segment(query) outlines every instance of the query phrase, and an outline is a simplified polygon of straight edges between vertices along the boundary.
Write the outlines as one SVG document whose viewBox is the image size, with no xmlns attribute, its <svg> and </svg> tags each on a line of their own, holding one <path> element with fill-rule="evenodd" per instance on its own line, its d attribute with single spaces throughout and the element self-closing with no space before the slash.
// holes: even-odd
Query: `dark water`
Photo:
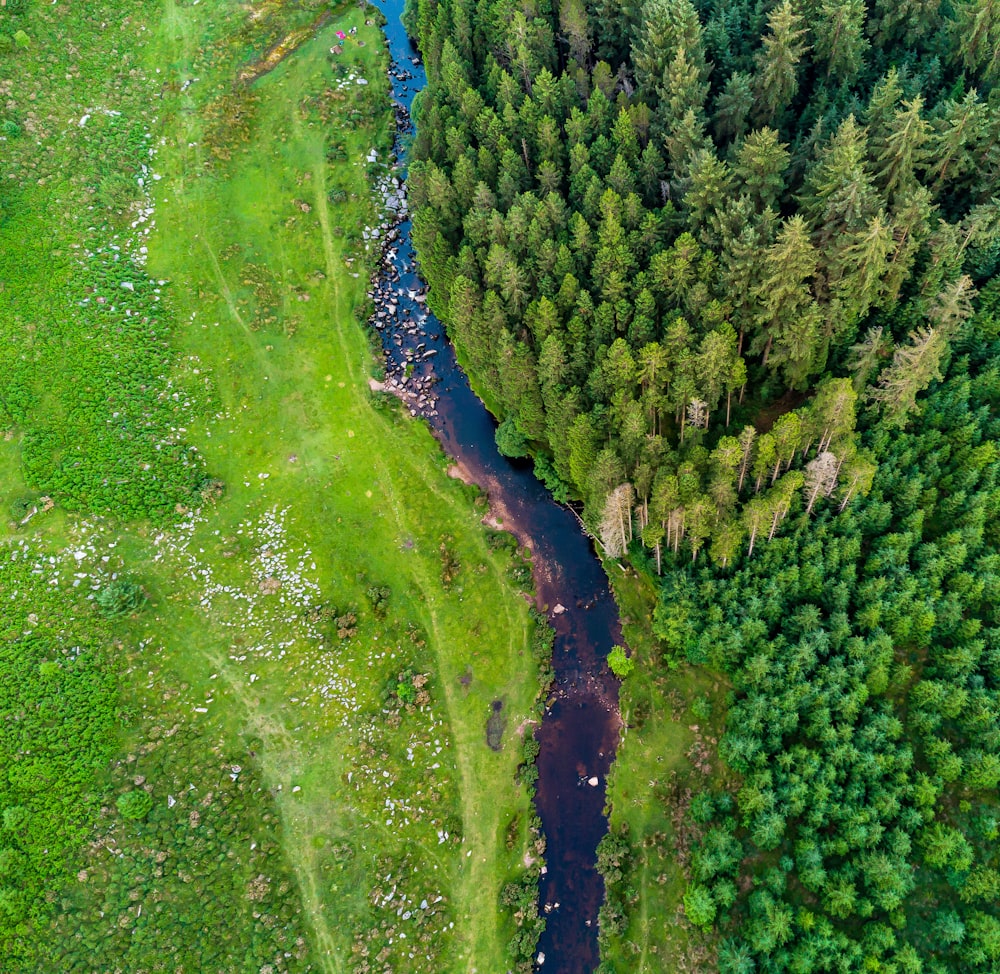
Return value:
<svg viewBox="0 0 1000 974">
<path fill-rule="evenodd" d="M 525 462 L 510 461 L 499 454 L 494 441 L 495 422 L 471 390 L 439 323 L 423 306 L 424 285 L 417 275 L 408 221 L 402 221 L 389 233 L 382 278 L 375 286 L 376 318 L 386 352 L 388 386 L 408 403 L 414 413 L 426 417 L 446 452 L 454 458 L 463 475 L 488 491 L 492 510 L 532 553 L 539 604 L 547 609 L 557 634 L 553 661 L 556 677 L 553 696 L 537 735 L 541 745 L 536 803 L 547 840 L 547 871 L 541 883 L 541 908 L 547 911 L 547 928 L 538 947 L 545 954 L 544 974 L 587 974 L 598 966 L 597 913 L 605 891 L 595 867 L 597 844 L 608 829 L 604 815 L 605 779 L 618 739 L 617 682 L 608 672 L 604 657 L 621 636 L 618 615 L 602 568 L 573 511 L 556 504 Z M 405 130 L 413 97 L 426 81 L 424 70 L 401 24 L 402 0 L 377 0 L 388 20 L 385 30 L 393 63 L 391 78 L 400 126 Z M 404 162 L 404 145 L 397 143 L 397 161 Z"/>
</svg>

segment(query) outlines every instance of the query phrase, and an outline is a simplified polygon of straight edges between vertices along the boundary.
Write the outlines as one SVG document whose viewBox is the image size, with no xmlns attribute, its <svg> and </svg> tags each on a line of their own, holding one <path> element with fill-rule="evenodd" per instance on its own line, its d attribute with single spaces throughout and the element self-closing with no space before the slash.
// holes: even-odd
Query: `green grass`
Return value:
<svg viewBox="0 0 1000 974">
<path fill-rule="evenodd" d="M 611 832 L 626 831 L 631 854 L 622 881 L 614 886 L 609 900 L 625 908 L 621 930 L 609 936 L 602 930 L 602 958 L 613 971 L 646 974 L 678 970 L 713 971 L 712 943 L 683 917 L 682 897 L 687 885 L 684 873 L 685 853 L 694 825 L 684 813 L 691 796 L 722 782 L 724 772 L 714 754 L 724 718 L 723 697 L 727 688 L 708 670 L 683 665 L 676 669 L 666 667 L 650 627 L 655 596 L 651 581 L 630 568 L 626 574 L 613 565 L 609 575 L 622 615 L 624 637 L 637 664 L 622 684 L 620 699 L 624 730 L 608 783 Z M 699 700 L 710 704 L 706 711 Z"/>
<path fill-rule="evenodd" d="M 3 271 L 30 300 L 42 337 L 37 355 L 18 337 L 8 440 L 0 441 L 0 491 L 8 507 L 49 492 L 58 506 L 4 532 L 65 567 L 52 595 L 54 632 L 92 611 L 83 593 L 115 570 L 127 571 L 144 584 L 150 603 L 135 619 L 110 624 L 121 643 L 122 758 L 92 785 L 108 810 L 90 825 L 95 843 L 76 862 L 90 876 L 52 897 L 49 958 L 67 966 L 83 950 L 96 971 L 124 958 L 137 969 L 161 956 L 196 970 L 254 969 L 268 956 L 277 969 L 503 971 L 514 922 L 498 908 L 500 886 L 523 870 L 530 813 L 526 792 L 512 781 L 521 750 L 512 730 L 533 713 L 536 667 L 529 651 L 529 607 L 505 578 L 512 555 L 490 549 L 468 489 L 445 475 L 445 460 L 426 428 L 370 397 L 371 351 L 357 314 L 366 304 L 368 259 L 360 247 L 360 229 L 375 221 L 365 155 L 388 141 L 382 35 L 356 6 L 343 6 L 323 28 L 250 86 L 232 84 L 240 71 L 316 15 L 316 10 L 273 4 L 257 19 L 222 1 L 147 3 L 107 39 L 85 15 L 33 10 L 35 38 L 49 31 L 53 78 L 62 67 L 61 32 L 93 45 L 75 64 L 95 105 L 114 94 L 123 116 L 94 115 L 92 130 L 52 127 L 53 165 L 39 178 L 59 183 L 66 221 L 31 193 L 9 195 L 1 236 L 27 234 L 40 243 Z M 127 183 L 111 177 L 136 159 L 131 124 L 142 118 L 142 150 L 153 146 L 155 231 L 146 238 L 148 265 L 126 269 L 136 290 L 115 290 L 116 313 L 71 299 L 120 283 L 120 264 L 107 255 L 62 262 L 49 288 L 45 272 L 53 250 L 97 252 L 96 239 L 129 234 Z M 134 787 L 136 763 L 155 808 L 138 827 L 113 812 L 111 797 Z M 502 753 L 486 747 L 485 725 L 493 699 L 506 702 L 509 729 Z M 120 311 L 138 295 L 158 329 L 144 346 Z M 206 476 L 222 481 L 225 492 L 195 515 Z M 335 28 L 360 30 L 340 56 L 329 55 Z M 185 865 L 164 871 L 148 851 L 159 843 Z M 200 800 L 211 834 L 183 825 Z M 98 935 L 110 918 L 119 924 L 102 962 Z M 74 412 L 74 396 L 89 383 L 96 392 L 88 410 Z M 59 106 L 56 85 L 48 107 L 70 122 L 81 105 Z M 420 694 L 407 706 L 392 691 L 402 681 Z M 373 587 L 391 590 L 377 612 L 366 592 Z M 24 170 L 40 163 L 24 144 L 16 152 Z M 81 521 L 66 509 L 117 518 Z M 265 893 L 252 886 L 256 870 L 269 877 Z M 231 878 L 210 861 L 239 863 Z M 71 567 L 88 581 L 73 592 Z M 335 143 L 347 160 L 327 161 Z M 268 908 L 247 909 L 251 893 Z"/>
</svg>

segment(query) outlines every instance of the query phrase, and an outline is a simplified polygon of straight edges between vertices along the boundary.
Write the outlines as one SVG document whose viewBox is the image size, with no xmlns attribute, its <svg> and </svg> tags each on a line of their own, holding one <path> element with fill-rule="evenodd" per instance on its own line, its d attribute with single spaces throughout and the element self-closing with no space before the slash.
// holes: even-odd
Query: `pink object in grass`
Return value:
<svg viewBox="0 0 1000 974">
<path fill-rule="evenodd" d="M 342 40 L 346 39 L 347 35 L 342 31 L 337 30 L 336 35 L 337 37 Z"/>
</svg>

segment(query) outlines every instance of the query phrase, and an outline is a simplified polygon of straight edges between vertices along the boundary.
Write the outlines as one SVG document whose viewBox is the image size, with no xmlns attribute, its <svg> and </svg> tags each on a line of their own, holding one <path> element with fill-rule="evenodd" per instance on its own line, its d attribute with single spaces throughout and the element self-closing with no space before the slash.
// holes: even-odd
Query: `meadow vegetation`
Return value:
<svg viewBox="0 0 1000 974">
<path fill-rule="evenodd" d="M 517 550 L 489 542 L 473 494 L 445 474 L 446 461 L 426 429 L 368 390 L 373 348 L 363 328 L 372 265 L 361 231 L 383 219 L 369 187 L 387 165 L 391 123 L 378 11 L 356 5 L 183 3 L 167 0 L 136 5 L 11 4 L 0 13 L 2 107 L 0 253 L 0 459 L 3 712 L 18 716 L 0 735 L 0 952 L 8 970 L 346 971 L 503 970 L 517 921 L 500 909 L 502 887 L 521 878 L 538 850 L 525 785 L 514 781 L 523 750 L 514 730 L 535 712 L 535 623 L 513 580 L 524 574 Z M 509 728 L 489 747 L 486 721 L 501 700 Z"/>
</svg>

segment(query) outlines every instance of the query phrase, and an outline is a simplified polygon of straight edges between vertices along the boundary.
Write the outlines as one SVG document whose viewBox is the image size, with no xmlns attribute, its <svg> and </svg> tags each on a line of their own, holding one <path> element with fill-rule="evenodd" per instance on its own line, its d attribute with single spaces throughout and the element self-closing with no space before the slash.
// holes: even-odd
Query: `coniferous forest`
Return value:
<svg viewBox="0 0 1000 974">
<path fill-rule="evenodd" d="M 528 456 L 557 498 L 577 501 L 608 556 L 627 556 L 661 586 L 653 624 L 665 667 L 685 662 L 710 667 L 728 680 L 726 728 L 718 746 L 734 787 L 697 796 L 689 811 L 700 827 L 683 904 L 690 923 L 715 930 L 721 974 L 788 971 L 985 972 L 1000 970 L 1000 615 L 1000 420 L 1000 289 L 994 281 L 1000 247 L 1000 1 L 916 0 L 417 0 L 409 15 L 430 75 L 420 101 L 410 180 L 415 239 L 435 310 L 445 321 L 476 386 L 501 421 L 497 443 L 508 456 Z"/>
</svg>

